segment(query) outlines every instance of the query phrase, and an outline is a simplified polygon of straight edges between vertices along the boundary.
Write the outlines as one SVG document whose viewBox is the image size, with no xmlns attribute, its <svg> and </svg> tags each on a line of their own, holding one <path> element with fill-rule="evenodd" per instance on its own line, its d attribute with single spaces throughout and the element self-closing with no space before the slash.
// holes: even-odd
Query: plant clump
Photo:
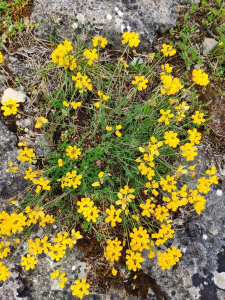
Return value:
<svg viewBox="0 0 225 300">
<path fill-rule="evenodd" d="M 173 222 L 175 215 L 188 210 L 200 214 L 205 207 L 205 196 L 210 190 L 212 184 L 218 184 L 215 166 L 198 174 L 196 164 L 192 163 L 198 154 L 198 146 L 201 140 L 200 126 L 205 125 L 207 121 L 206 113 L 197 100 L 196 85 L 204 88 L 209 82 L 208 75 L 201 69 L 192 71 L 193 77 L 191 82 L 185 82 L 180 78 L 175 77 L 173 66 L 166 60 L 178 53 L 172 45 L 163 44 L 160 53 L 149 55 L 143 64 L 131 65 L 129 58 L 131 54 L 130 47 L 136 48 L 141 43 L 137 32 L 125 32 L 122 37 L 122 44 L 126 45 L 124 51 L 115 64 L 101 62 L 101 54 L 107 43 L 107 38 L 94 36 L 91 48 L 80 48 L 67 39 L 53 50 L 51 65 L 61 81 L 56 91 L 46 95 L 40 116 L 34 118 L 36 131 L 43 130 L 53 147 L 51 151 L 43 158 L 38 157 L 27 141 L 18 144 L 20 155 L 16 158 L 22 163 L 28 162 L 30 165 L 24 173 L 24 177 L 29 183 L 27 195 L 22 201 L 11 199 L 12 204 L 17 204 L 17 208 L 10 214 L 4 211 L 0 212 L 0 258 L 5 259 L 10 255 L 13 242 L 18 246 L 25 238 L 25 234 L 36 224 L 44 229 L 43 236 L 34 240 L 28 239 L 27 255 L 22 257 L 21 264 L 24 270 L 34 269 L 38 261 L 38 255 L 45 253 L 54 261 L 63 260 L 68 252 L 73 252 L 86 233 L 96 236 L 103 248 L 105 268 L 109 268 L 115 278 L 120 272 L 122 265 L 126 267 L 127 272 L 140 270 L 144 261 L 143 250 L 147 250 L 149 259 L 156 260 L 162 270 L 171 268 L 183 258 L 179 248 L 168 246 L 168 241 L 174 238 L 177 229 Z M 72 295 L 80 298 L 89 294 L 90 284 L 79 277 L 71 287 Z M 6 117 L 19 111 L 17 101 L 10 99 L 1 107 Z M 68 279 L 65 272 L 57 269 L 50 275 L 52 280 L 56 280 L 59 287 L 63 288 Z M 10 270 L 0 261 L 0 280 L 6 280 L 10 275 Z M 61 229 L 53 237 L 49 237 L 54 222 L 59 224 Z M 11 161 L 6 171 L 12 173 L 20 171 Z M 44 161 L 43 168 L 36 161 Z"/>
</svg>

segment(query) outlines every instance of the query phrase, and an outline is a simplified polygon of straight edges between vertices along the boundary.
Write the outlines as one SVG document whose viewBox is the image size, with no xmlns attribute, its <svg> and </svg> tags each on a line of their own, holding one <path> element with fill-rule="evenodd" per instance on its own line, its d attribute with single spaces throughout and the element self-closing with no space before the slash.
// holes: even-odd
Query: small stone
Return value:
<svg viewBox="0 0 225 300">
<path fill-rule="evenodd" d="M 214 227 L 211 227 L 209 230 L 210 233 L 215 236 L 216 235 L 218 235 L 218 229 Z"/>
<path fill-rule="evenodd" d="M 223 195 L 223 191 L 218 189 L 216 192 L 217 196 L 222 196 Z"/>
<path fill-rule="evenodd" d="M 218 43 L 215 39 L 211 38 L 205 38 L 203 42 L 203 55 L 205 55 L 209 53 Z"/>
<path fill-rule="evenodd" d="M 32 119 L 28 118 L 25 119 L 20 121 L 16 121 L 16 125 L 21 126 L 23 128 L 29 127 L 32 123 Z"/>
<path fill-rule="evenodd" d="M 79 26 L 78 25 L 76 22 L 72 24 L 72 28 L 75 29 Z"/>
<path fill-rule="evenodd" d="M 17 100 L 18 104 L 19 103 L 25 102 L 26 98 L 26 95 L 23 93 L 19 91 L 15 91 L 17 90 L 10 88 L 6 88 L 8 89 L 4 90 L 1 102 L 3 105 L 3 101 L 8 100 L 10 97 L 13 100 Z"/>
<path fill-rule="evenodd" d="M 144 64 L 143 63 L 143 59 L 139 57 L 134 57 L 131 63 L 131 65 L 135 66 L 138 60 L 138 65 Z"/>
<path fill-rule="evenodd" d="M 78 21 L 82 24 L 86 23 L 85 22 L 85 19 L 83 14 L 81 13 L 79 13 L 79 15 L 78 13 L 76 17 Z"/>
<path fill-rule="evenodd" d="M 219 272 L 214 272 L 214 282 L 220 289 L 224 289 L 225 291 L 225 272 L 217 273 Z"/>
<path fill-rule="evenodd" d="M 204 239 L 202 240 L 207 240 L 207 238 L 208 238 L 206 234 L 203 234 L 202 238 Z"/>
<path fill-rule="evenodd" d="M 112 15 L 108 14 L 107 13 L 107 18 L 110 22 L 112 19 Z"/>
</svg>

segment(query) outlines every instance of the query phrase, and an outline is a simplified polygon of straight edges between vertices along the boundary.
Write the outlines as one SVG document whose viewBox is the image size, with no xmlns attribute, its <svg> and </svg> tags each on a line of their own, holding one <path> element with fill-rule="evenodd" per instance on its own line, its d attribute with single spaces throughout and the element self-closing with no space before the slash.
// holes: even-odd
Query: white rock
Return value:
<svg viewBox="0 0 225 300">
<path fill-rule="evenodd" d="M 118 10 L 118 7 L 115 7 L 115 11 L 118 12 L 119 8 Z"/>
<path fill-rule="evenodd" d="M 28 118 L 27 118 L 23 120 L 18 120 L 16 121 L 16 125 L 18 125 L 22 127 L 23 128 L 29 127 L 32 123 L 32 119 Z"/>
<path fill-rule="evenodd" d="M 220 289 L 224 289 L 225 291 L 225 272 L 217 273 L 219 272 L 214 272 L 214 282 Z"/>
<path fill-rule="evenodd" d="M 123 33 L 125 28 L 125 25 L 122 24 L 121 27 L 121 33 Z"/>
<path fill-rule="evenodd" d="M 203 42 L 203 55 L 208 54 L 218 43 L 215 39 L 211 38 L 205 38 Z"/>
<path fill-rule="evenodd" d="M 85 20 L 85 18 L 83 14 L 82 13 L 78 13 L 76 17 L 79 22 L 83 24 L 84 24 Z"/>
<path fill-rule="evenodd" d="M 17 90 L 10 88 L 6 88 L 8 89 L 4 90 L 1 102 L 3 105 L 3 101 L 8 100 L 10 97 L 13 100 L 17 100 L 18 104 L 19 103 L 25 102 L 26 98 L 26 95 L 23 93 L 19 91 L 15 91 Z"/>
<path fill-rule="evenodd" d="M 108 14 L 107 13 L 107 18 L 110 22 L 112 19 L 112 15 Z"/>
<path fill-rule="evenodd" d="M 203 236 L 202 236 L 204 240 L 207 240 L 208 236 L 207 238 L 207 235 L 203 234 Z"/>
<path fill-rule="evenodd" d="M 72 26 L 73 29 L 75 29 L 79 26 L 78 25 L 77 23 L 73 23 Z"/>
<path fill-rule="evenodd" d="M 219 189 L 216 191 L 217 196 L 222 196 L 223 195 L 223 191 Z"/>
<path fill-rule="evenodd" d="M 137 60 L 139 60 L 138 63 L 139 65 L 143 64 L 143 59 L 138 57 L 134 57 L 131 63 L 131 65 L 134 65 L 132 66 L 136 65 Z"/>
<path fill-rule="evenodd" d="M 118 11 L 118 15 L 121 16 L 124 14 L 120 11 Z"/>
<path fill-rule="evenodd" d="M 186 253 L 187 249 L 186 247 L 181 249 L 182 253 Z"/>
</svg>

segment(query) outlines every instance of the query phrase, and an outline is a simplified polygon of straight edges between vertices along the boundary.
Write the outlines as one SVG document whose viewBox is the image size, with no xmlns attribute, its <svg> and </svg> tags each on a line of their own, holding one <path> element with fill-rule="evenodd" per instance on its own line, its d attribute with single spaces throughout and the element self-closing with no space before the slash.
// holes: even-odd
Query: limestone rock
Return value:
<svg viewBox="0 0 225 300">
<path fill-rule="evenodd" d="M 214 281 L 217 286 L 221 289 L 225 290 L 225 272 L 220 273 L 216 272 L 214 272 Z"/>
<path fill-rule="evenodd" d="M 201 214 L 186 221 L 183 227 L 183 231 L 178 231 L 172 243 L 169 243 L 168 247 L 176 246 L 182 251 L 183 256 L 178 264 L 170 269 L 162 271 L 158 265 L 156 259 L 146 260 L 143 264 L 144 269 L 154 278 L 160 287 L 166 294 L 168 300 L 179 300 L 183 299 L 188 300 L 216 300 L 220 299 L 220 291 L 218 287 L 224 286 L 225 262 L 225 199 L 216 193 L 219 188 L 224 194 L 225 190 L 225 183 L 224 181 L 218 185 L 213 186 L 211 190 L 206 196 L 206 207 Z M 207 157 L 202 153 L 197 159 L 207 164 Z M 147 257 L 148 253 L 144 256 Z"/>
<path fill-rule="evenodd" d="M 1 103 L 3 103 L 3 101 L 8 100 L 10 97 L 13 100 L 17 100 L 18 103 L 25 102 L 26 96 L 25 94 L 21 92 L 11 88 L 6 88 L 8 89 L 4 90 L 2 98 Z"/>
<path fill-rule="evenodd" d="M 175 0 L 117 0 L 113 1 L 103 0 L 53 0 L 36 0 L 33 5 L 31 17 L 35 22 L 40 23 L 40 26 L 35 30 L 35 34 L 40 37 L 49 37 L 50 34 L 60 40 L 65 38 L 70 39 L 73 37 L 77 38 L 77 34 L 84 31 L 88 32 L 89 39 L 96 35 L 100 35 L 108 37 L 110 44 L 115 48 L 121 47 L 121 34 L 126 31 L 134 31 L 140 33 L 141 42 L 139 49 L 149 51 L 156 32 L 163 33 L 168 30 L 176 24 L 177 14 L 174 8 Z"/>
<path fill-rule="evenodd" d="M 205 55 L 209 53 L 218 43 L 219 42 L 212 38 L 205 38 L 203 42 L 203 55 Z"/>
<path fill-rule="evenodd" d="M 16 146 L 17 141 L 17 137 L 10 131 L 4 123 L 0 121 L 0 200 L 9 198 L 23 191 L 27 184 L 26 183 L 22 176 L 16 173 L 12 174 L 10 173 L 6 173 L 6 169 L 9 168 L 9 163 L 11 160 L 14 164 L 14 166 L 18 166 L 20 171 L 26 170 L 28 166 L 27 163 L 22 164 L 16 159 L 19 154 L 18 149 Z"/>
</svg>

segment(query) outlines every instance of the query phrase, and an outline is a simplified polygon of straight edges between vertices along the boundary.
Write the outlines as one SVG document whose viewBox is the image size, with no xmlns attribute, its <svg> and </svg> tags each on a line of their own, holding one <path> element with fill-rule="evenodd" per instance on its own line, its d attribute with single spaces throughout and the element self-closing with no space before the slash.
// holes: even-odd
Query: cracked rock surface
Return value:
<svg viewBox="0 0 225 300">
<path fill-rule="evenodd" d="M 91 39 L 94 35 L 100 35 L 108 37 L 110 44 L 115 48 L 121 47 L 121 34 L 126 31 L 134 31 L 139 33 L 141 41 L 139 48 L 146 51 L 150 50 L 156 32 L 163 34 L 172 27 L 176 25 L 177 14 L 173 4 L 177 3 L 173 0 L 116 0 L 112 1 L 104 0 L 36 0 L 33 4 L 31 18 L 37 23 L 41 25 L 35 30 L 35 34 L 40 37 L 49 37 L 50 34 L 58 39 L 70 39 L 81 32 L 86 32 Z"/>
</svg>

